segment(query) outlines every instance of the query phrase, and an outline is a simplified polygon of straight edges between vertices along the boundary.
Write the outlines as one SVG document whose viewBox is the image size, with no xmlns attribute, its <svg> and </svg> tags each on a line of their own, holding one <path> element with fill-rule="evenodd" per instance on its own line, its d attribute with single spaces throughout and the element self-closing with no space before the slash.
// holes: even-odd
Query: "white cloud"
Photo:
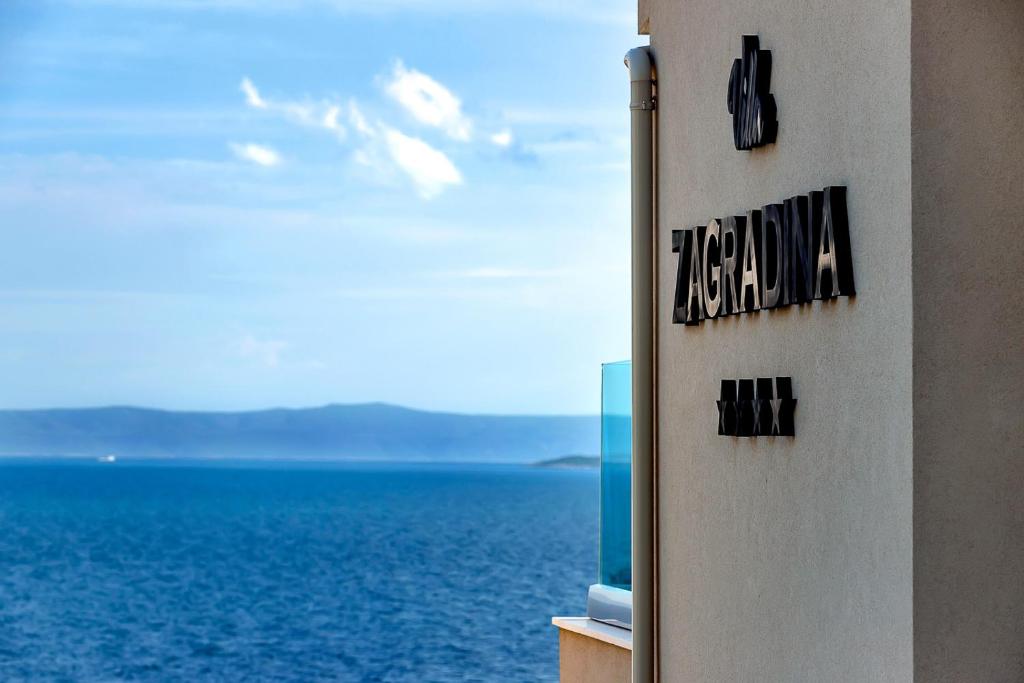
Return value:
<svg viewBox="0 0 1024 683">
<path fill-rule="evenodd" d="M 340 126 L 338 119 L 340 112 L 340 107 L 335 105 L 329 107 L 325 113 L 322 120 L 323 126 L 329 130 L 338 130 Z"/>
<path fill-rule="evenodd" d="M 324 125 L 324 118 L 316 116 L 313 105 L 307 103 L 293 102 L 276 103 L 275 107 L 297 123 L 316 126 L 320 125 Z"/>
<path fill-rule="evenodd" d="M 317 103 L 306 101 L 285 101 L 271 100 L 263 97 L 255 85 L 248 77 L 244 77 L 241 83 L 240 88 L 245 95 L 247 105 L 253 108 L 277 113 L 294 122 L 306 126 L 328 130 L 343 140 L 346 130 L 338 118 L 342 107 L 336 103 L 326 102 Z"/>
<path fill-rule="evenodd" d="M 391 80 L 386 86 L 386 91 L 416 119 L 422 123 L 444 130 L 453 140 L 468 141 L 471 136 L 472 122 L 461 111 L 461 101 L 447 88 L 429 76 L 414 69 L 407 69 L 401 61 L 396 61 Z"/>
<path fill-rule="evenodd" d="M 349 103 L 349 122 L 356 131 L 367 137 L 373 137 L 376 132 L 370 125 L 355 101 L 351 100 Z"/>
<path fill-rule="evenodd" d="M 251 162 L 264 167 L 271 167 L 281 163 L 280 155 L 272 148 L 252 143 L 238 144 L 240 143 L 231 143 L 230 148 L 239 159 Z"/>
<path fill-rule="evenodd" d="M 248 334 L 243 337 L 238 346 L 238 350 L 243 358 L 253 359 L 270 368 L 275 368 L 279 366 L 282 352 L 288 347 L 288 343 L 280 340 L 262 340 Z"/>
<path fill-rule="evenodd" d="M 290 121 L 332 132 L 339 140 L 344 139 L 343 120 L 364 139 L 364 145 L 352 151 L 352 161 L 362 169 L 359 173 L 361 179 L 392 184 L 402 173 L 410 179 L 418 194 L 425 199 L 432 199 L 449 187 L 462 184 L 463 176 L 449 157 L 420 138 L 408 135 L 380 121 L 370 121 L 353 98 L 347 104 L 325 103 L 321 106 L 301 102 L 266 99 L 249 78 L 243 78 L 241 88 L 250 107 L 278 113 Z M 469 140 L 470 122 L 461 114 L 459 101 L 445 88 L 419 72 L 407 70 L 398 62 L 395 81 L 389 87 L 397 99 L 420 119 L 444 129 L 454 138 Z M 282 160 L 275 150 L 251 143 L 234 144 L 230 146 L 238 158 L 264 166 L 274 166 Z M 511 144 L 511 132 L 499 133 L 497 144 L 506 137 Z"/>
<path fill-rule="evenodd" d="M 420 139 L 406 135 L 392 128 L 382 127 L 388 151 L 395 164 L 410 177 L 421 197 L 430 199 L 438 195 L 449 185 L 460 185 L 463 180 L 460 172 L 446 155 Z"/>
<path fill-rule="evenodd" d="M 254 108 L 264 109 L 268 106 L 266 101 L 262 98 L 258 90 L 249 78 L 245 77 L 241 83 L 240 88 L 245 95 L 247 104 Z"/>
<path fill-rule="evenodd" d="M 490 141 L 495 145 L 499 147 L 506 148 L 510 146 L 513 140 L 511 130 L 505 129 L 490 136 Z"/>
</svg>

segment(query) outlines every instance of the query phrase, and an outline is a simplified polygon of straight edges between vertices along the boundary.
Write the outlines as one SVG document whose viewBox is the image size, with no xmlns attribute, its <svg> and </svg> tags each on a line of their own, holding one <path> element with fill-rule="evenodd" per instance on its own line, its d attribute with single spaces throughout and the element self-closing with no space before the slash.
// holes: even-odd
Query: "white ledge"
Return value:
<svg viewBox="0 0 1024 683">
<path fill-rule="evenodd" d="M 586 617 L 552 617 L 552 624 L 558 628 L 601 641 L 627 650 L 632 651 L 632 631 L 590 619 Z"/>
</svg>

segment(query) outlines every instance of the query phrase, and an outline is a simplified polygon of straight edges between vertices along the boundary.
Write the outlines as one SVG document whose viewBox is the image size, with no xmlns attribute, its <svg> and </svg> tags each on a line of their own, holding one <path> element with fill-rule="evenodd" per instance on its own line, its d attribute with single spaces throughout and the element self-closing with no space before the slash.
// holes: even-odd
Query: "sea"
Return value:
<svg viewBox="0 0 1024 683">
<path fill-rule="evenodd" d="M 587 586 L 597 580 L 599 474 L 595 471 L 547 469 L 527 466 L 195 461 L 119 461 L 110 463 L 47 459 L 0 459 L 0 681 L 178 681 L 529 682 L 558 680 L 558 637 L 551 616 L 584 614 Z"/>
</svg>

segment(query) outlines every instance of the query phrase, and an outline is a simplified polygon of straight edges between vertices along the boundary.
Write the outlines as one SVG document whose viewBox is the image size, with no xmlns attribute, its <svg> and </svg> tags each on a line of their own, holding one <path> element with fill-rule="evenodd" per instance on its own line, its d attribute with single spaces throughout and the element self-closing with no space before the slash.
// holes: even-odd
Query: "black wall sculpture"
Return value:
<svg viewBox="0 0 1024 683">
<path fill-rule="evenodd" d="M 679 254 L 672 320 L 676 324 L 699 325 L 703 320 L 855 294 L 845 187 L 833 186 L 749 211 L 745 215 L 713 219 L 705 226 L 672 231 L 672 251 Z"/>
<path fill-rule="evenodd" d="M 775 142 L 777 130 L 776 106 L 774 96 L 769 93 L 772 61 L 770 50 L 760 50 L 758 35 L 743 35 L 742 40 L 742 58 L 734 60 L 729 80 L 727 104 L 728 111 L 733 117 L 734 146 L 738 150 L 747 150 Z"/>
<path fill-rule="evenodd" d="M 793 396 L 792 381 L 790 377 L 722 380 L 720 399 L 717 403 L 719 413 L 718 435 L 742 437 L 775 436 L 795 436 L 794 416 L 796 400 Z"/>
</svg>

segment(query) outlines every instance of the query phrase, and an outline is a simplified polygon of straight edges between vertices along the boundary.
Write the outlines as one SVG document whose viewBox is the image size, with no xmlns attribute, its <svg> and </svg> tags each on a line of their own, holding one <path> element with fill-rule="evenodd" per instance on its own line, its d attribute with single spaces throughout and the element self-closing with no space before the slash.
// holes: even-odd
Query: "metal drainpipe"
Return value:
<svg viewBox="0 0 1024 683">
<path fill-rule="evenodd" d="M 625 63 L 629 71 L 631 96 L 631 184 L 632 206 L 631 243 L 632 259 L 632 630 L 633 641 L 632 664 L 632 683 L 652 683 L 655 679 L 655 583 L 654 492 L 654 375 L 654 309 L 655 305 L 654 256 L 655 227 L 653 205 L 654 201 L 653 134 L 655 101 L 653 90 L 655 77 L 653 62 L 648 47 L 637 47 L 626 53 Z"/>
</svg>

